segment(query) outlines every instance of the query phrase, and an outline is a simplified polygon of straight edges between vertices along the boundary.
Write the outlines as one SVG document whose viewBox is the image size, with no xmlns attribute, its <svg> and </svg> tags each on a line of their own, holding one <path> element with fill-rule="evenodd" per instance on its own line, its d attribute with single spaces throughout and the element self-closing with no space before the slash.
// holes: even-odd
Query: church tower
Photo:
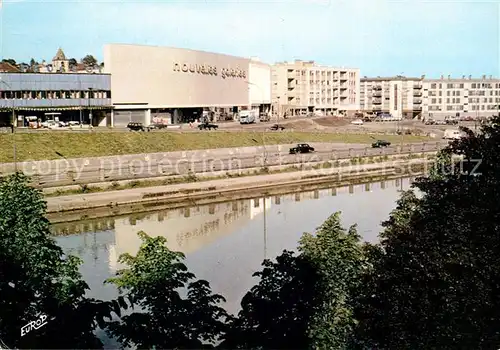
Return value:
<svg viewBox="0 0 500 350">
<path fill-rule="evenodd" d="M 54 72 L 66 72 L 66 73 L 70 72 L 69 67 L 69 61 L 66 57 L 62 49 L 60 47 L 52 60 L 53 73 Z"/>
</svg>

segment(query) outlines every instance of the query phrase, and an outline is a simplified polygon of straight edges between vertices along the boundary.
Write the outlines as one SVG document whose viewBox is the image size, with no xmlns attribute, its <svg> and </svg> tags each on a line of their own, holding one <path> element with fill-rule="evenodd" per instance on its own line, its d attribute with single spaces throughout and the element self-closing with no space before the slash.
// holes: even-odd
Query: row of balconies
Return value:
<svg viewBox="0 0 500 350">
<path fill-rule="evenodd" d="M 374 97 L 379 98 L 383 96 L 381 95 L 383 95 L 381 91 L 376 91 L 374 92 L 373 92 L 371 96 Z M 420 92 L 415 91 L 413 94 L 414 97 L 422 97 L 422 93 Z"/>
<path fill-rule="evenodd" d="M 377 111 L 382 110 L 382 107 L 379 105 L 375 106 L 372 106 L 371 110 Z M 420 106 L 413 106 L 412 110 L 415 111 L 421 111 L 422 109 L 422 107 Z M 389 109 L 388 106 L 384 106 L 384 109 Z M 367 108 L 363 108 L 361 109 L 365 109 Z M 405 110 L 407 110 L 406 108 Z"/>
<path fill-rule="evenodd" d="M 349 85 L 345 84 L 338 86 L 324 86 L 324 85 L 320 87 L 309 87 L 310 90 L 322 89 L 323 90 L 326 88 L 333 90 L 337 90 L 339 89 L 344 90 L 349 88 Z M 287 86 L 288 90 L 293 90 L 299 87 L 300 87 L 300 85 L 288 84 Z"/>
<path fill-rule="evenodd" d="M 382 90 L 382 85 L 374 85 L 372 89 L 376 91 L 378 91 Z M 415 89 L 419 90 L 423 88 L 423 85 L 419 84 L 414 84 L 413 87 L 413 89 Z"/>
<path fill-rule="evenodd" d="M 372 100 L 372 103 L 375 104 L 382 104 L 382 99 L 378 98 L 376 98 Z M 414 99 L 413 104 L 417 104 L 417 105 L 422 103 L 422 100 L 415 100 Z M 404 104 L 406 104 L 405 102 Z"/>
</svg>

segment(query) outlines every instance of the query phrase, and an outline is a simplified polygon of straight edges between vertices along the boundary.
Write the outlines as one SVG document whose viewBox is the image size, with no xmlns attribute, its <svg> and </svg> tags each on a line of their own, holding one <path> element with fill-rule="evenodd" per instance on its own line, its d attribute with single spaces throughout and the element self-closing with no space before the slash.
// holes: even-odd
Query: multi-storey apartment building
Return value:
<svg viewBox="0 0 500 350">
<path fill-rule="evenodd" d="M 479 79 L 472 78 L 472 76 L 459 78 L 445 77 L 443 76 L 439 79 L 424 79 L 424 104 L 423 115 L 426 117 L 434 117 L 438 118 L 446 116 L 465 116 L 480 117 L 489 116 L 499 113 L 500 99 L 500 79 L 491 76 L 487 77 L 484 75 Z"/>
<path fill-rule="evenodd" d="M 371 78 L 365 77 L 360 79 L 360 109 L 366 112 L 381 113 L 388 113 L 395 117 L 404 118 L 413 117 L 422 113 L 423 109 L 423 78 L 412 77 L 397 76 L 393 77 L 381 77 Z"/>
<path fill-rule="evenodd" d="M 359 108 L 359 82 L 360 76 L 359 69 L 337 68 L 317 65 L 314 61 L 305 61 L 297 60 L 293 62 L 280 62 L 273 65 L 271 81 L 272 85 L 272 101 L 275 112 L 279 114 L 298 115 L 312 112 L 321 113 L 325 115 L 353 115 Z"/>
</svg>

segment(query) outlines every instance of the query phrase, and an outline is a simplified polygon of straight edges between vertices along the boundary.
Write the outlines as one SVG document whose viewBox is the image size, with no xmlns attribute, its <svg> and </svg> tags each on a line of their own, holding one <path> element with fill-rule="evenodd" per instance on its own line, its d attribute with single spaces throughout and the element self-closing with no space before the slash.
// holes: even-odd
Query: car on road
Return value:
<svg viewBox="0 0 500 350">
<path fill-rule="evenodd" d="M 148 128 L 151 130 L 160 130 L 166 128 L 167 128 L 167 124 L 155 123 L 151 124 L 150 124 Z"/>
<path fill-rule="evenodd" d="M 199 130 L 214 130 L 218 129 L 218 125 L 210 123 L 203 123 L 198 125 Z"/>
<path fill-rule="evenodd" d="M 364 123 L 362 119 L 355 119 L 357 120 L 353 120 L 351 123 L 351 124 L 356 125 L 363 125 Z"/>
<path fill-rule="evenodd" d="M 446 129 L 443 136 L 443 139 L 450 140 L 455 140 L 460 139 L 463 135 L 463 134 L 460 130 L 452 129 Z"/>
<path fill-rule="evenodd" d="M 271 126 L 270 129 L 270 130 L 274 131 L 279 130 L 284 130 L 285 128 L 284 126 L 277 124 L 275 124 Z"/>
<path fill-rule="evenodd" d="M 372 148 L 379 148 L 388 147 L 392 144 L 391 143 L 385 140 L 378 140 L 372 143 Z"/>
<path fill-rule="evenodd" d="M 127 128 L 131 131 L 143 131 L 143 132 L 147 130 L 141 122 L 130 122 L 127 124 Z"/>
<path fill-rule="evenodd" d="M 308 153 L 313 152 L 316 150 L 308 144 L 297 144 L 297 146 L 295 147 L 290 148 L 289 153 L 291 154 L 304 153 Z"/>
</svg>

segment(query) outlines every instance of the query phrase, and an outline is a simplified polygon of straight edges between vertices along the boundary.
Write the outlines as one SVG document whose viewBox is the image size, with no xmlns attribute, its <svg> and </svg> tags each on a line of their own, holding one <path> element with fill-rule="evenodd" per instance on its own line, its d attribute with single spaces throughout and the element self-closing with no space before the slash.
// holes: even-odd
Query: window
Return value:
<svg viewBox="0 0 500 350">
<path fill-rule="evenodd" d="M 476 84 L 474 83 L 472 83 L 471 88 L 474 89 L 476 88 Z"/>
<path fill-rule="evenodd" d="M 436 98 L 432 98 L 431 101 L 432 104 L 436 104 L 436 100 L 438 100 Z"/>
<path fill-rule="evenodd" d="M 436 83 L 432 83 L 431 85 L 431 89 L 436 89 L 437 85 Z"/>
</svg>

